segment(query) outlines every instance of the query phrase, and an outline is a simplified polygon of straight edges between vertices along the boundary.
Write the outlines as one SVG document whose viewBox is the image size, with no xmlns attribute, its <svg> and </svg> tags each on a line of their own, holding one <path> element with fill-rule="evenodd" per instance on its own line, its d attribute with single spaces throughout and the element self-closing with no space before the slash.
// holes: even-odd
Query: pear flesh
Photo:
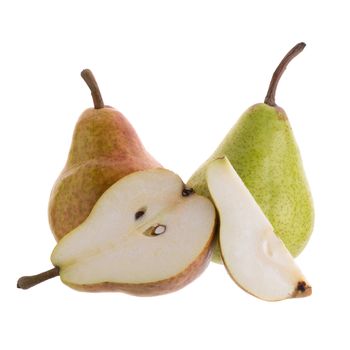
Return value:
<svg viewBox="0 0 350 350">
<path fill-rule="evenodd" d="M 311 294 L 311 288 L 295 263 L 291 255 L 281 240 L 277 237 L 271 224 L 260 208 L 251 194 L 226 157 L 212 161 L 207 167 L 207 181 L 210 192 L 219 213 L 220 222 L 219 243 L 224 264 L 228 272 L 236 283 L 249 293 L 263 300 L 275 301 L 293 297 L 306 296 Z"/>
<path fill-rule="evenodd" d="M 109 188 L 97 202 L 87 219 L 75 229 L 60 240 L 53 252 L 51 258 L 53 265 L 59 268 L 61 280 L 72 288 L 89 291 L 122 291 L 137 295 L 155 295 L 169 292 L 179 289 L 191 281 L 201 273 L 209 262 L 215 223 L 215 208 L 209 200 L 187 190 L 181 179 L 169 170 L 161 169 L 154 169 L 134 173 L 125 177 Z"/>
</svg>

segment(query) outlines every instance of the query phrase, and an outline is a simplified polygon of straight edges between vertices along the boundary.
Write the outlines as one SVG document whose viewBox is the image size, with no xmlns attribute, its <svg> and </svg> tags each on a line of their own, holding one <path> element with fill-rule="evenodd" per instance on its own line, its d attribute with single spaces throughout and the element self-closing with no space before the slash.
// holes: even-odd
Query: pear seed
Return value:
<svg viewBox="0 0 350 350">
<path fill-rule="evenodd" d="M 157 236 L 162 234 L 165 233 L 166 229 L 166 226 L 164 225 L 158 224 L 154 226 L 152 226 L 146 229 L 143 233 L 145 235 L 151 237 Z"/>
<path fill-rule="evenodd" d="M 166 226 L 164 225 L 159 225 L 157 226 L 156 226 L 153 232 L 155 235 L 159 235 L 165 233 L 166 229 Z"/>
<path fill-rule="evenodd" d="M 141 217 L 145 214 L 145 210 L 142 209 L 138 211 L 135 213 L 135 220 L 139 219 Z"/>
</svg>

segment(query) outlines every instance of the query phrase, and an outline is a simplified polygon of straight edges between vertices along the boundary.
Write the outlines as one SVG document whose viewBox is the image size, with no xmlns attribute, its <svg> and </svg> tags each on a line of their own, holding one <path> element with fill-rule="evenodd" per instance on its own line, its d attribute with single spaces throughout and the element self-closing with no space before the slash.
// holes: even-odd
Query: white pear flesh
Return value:
<svg viewBox="0 0 350 350">
<path fill-rule="evenodd" d="M 138 295 L 154 295 L 166 293 L 179 289 L 197 277 L 209 263 L 215 224 L 215 209 L 211 201 L 194 193 L 183 192 L 185 187 L 179 176 L 166 169 L 154 169 L 136 172 L 123 178 L 113 185 L 102 195 L 85 221 L 59 241 L 51 256 L 52 263 L 60 269 L 61 280 L 66 284 L 78 290 L 95 291 L 121 291 Z"/>
<path fill-rule="evenodd" d="M 274 301 L 290 298 L 310 295 L 312 290 L 289 252 L 283 243 L 276 235 L 271 224 L 247 188 L 226 157 L 214 160 L 207 168 L 207 181 L 210 193 L 218 211 L 220 223 L 219 240 L 221 252 L 224 264 L 232 279 L 242 288 L 251 294 L 263 300 Z"/>
</svg>

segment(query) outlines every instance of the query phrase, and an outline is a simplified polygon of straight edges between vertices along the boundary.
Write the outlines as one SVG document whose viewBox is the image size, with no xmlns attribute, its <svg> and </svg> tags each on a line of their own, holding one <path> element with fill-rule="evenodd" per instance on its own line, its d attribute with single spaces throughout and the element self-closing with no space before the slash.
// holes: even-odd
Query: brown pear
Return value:
<svg viewBox="0 0 350 350">
<path fill-rule="evenodd" d="M 49 199 L 49 223 L 55 238 L 59 240 L 79 225 L 87 218 L 96 202 L 105 191 L 118 180 L 131 173 L 142 170 L 161 167 L 159 163 L 146 151 L 133 127 L 121 113 L 112 107 L 105 106 L 95 79 L 91 71 L 85 68 L 81 74 L 91 91 L 94 107 L 85 110 L 78 120 L 73 134 L 71 146 L 65 166 L 54 185 Z"/>
</svg>

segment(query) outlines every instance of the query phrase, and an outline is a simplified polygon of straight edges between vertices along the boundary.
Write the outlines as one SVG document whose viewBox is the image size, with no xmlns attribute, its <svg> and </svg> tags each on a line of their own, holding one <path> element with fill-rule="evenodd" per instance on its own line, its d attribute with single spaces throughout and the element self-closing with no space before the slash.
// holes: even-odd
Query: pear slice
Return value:
<svg viewBox="0 0 350 350">
<path fill-rule="evenodd" d="M 62 282 L 75 289 L 85 291 L 122 291 L 136 295 L 156 295 L 174 291 L 184 286 L 198 276 L 210 261 L 215 224 L 215 208 L 211 201 L 194 193 L 192 189 L 186 188 L 180 177 L 168 170 L 159 168 L 132 173 L 123 178 L 110 187 L 100 198 L 85 221 L 59 241 L 52 253 L 51 260 L 56 270 L 49 272 L 49 279 L 55 274 L 60 275 Z M 28 284 L 25 279 L 19 279 L 19 288 L 25 288 Z"/>
<path fill-rule="evenodd" d="M 275 234 L 272 226 L 226 157 L 222 157 L 211 162 L 207 170 L 207 181 L 210 192 L 219 213 L 220 223 L 219 242 L 224 264 L 231 277 L 238 285 L 251 294 L 263 300 L 274 301 L 295 297 L 307 296 L 311 294 L 312 290 L 294 261 L 291 255 L 283 243 Z"/>
</svg>

